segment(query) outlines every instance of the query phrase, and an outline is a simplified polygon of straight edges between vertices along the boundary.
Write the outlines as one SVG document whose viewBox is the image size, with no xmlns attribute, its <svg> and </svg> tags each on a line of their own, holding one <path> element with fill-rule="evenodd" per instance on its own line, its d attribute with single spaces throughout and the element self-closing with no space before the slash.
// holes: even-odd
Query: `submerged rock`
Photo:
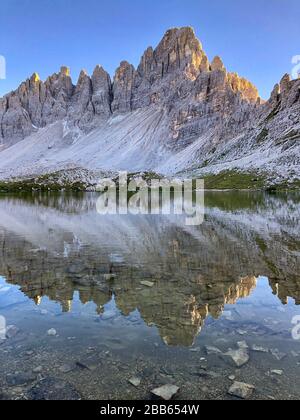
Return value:
<svg viewBox="0 0 300 420">
<path fill-rule="evenodd" d="M 279 351 L 278 349 L 271 349 L 271 354 L 279 361 L 283 360 L 286 356 L 287 358 L 287 354 Z"/>
<path fill-rule="evenodd" d="M 252 344 L 251 350 L 255 352 L 268 353 L 269 353 L 269 349 L 267 348 L 262 347 L 254 344 L 253 346 Z"/>
<path fill-rule="evenodd" d="M 59 367 L 59 371 L 63 373 L 68 373 L 74 370 L 75 368 L 76 367 L 68 364 L 65 364 Z"/>
<path fill-rule="evenodd" d="M 150 287 L 150 288 L 154 286 L 154 283 L 149 281 L 143 281 L 142 280 L 141 285 L 148 287 Z"/>
<path fill-rule="evenodd" d="M 7 383 L 9 387 L 25 385 L 32 382 L 36 380 L 36 375 L 30 372 L 22 372 L 24 373 L 19 373 L 11 374 L 7 375 L 6 380 Z"/>
<path fill-rule="evenodd" d="M 283 370 L 271 370 L 271 374 L 278 375 L 278 376 L 282 376 L 283 374 Z"/>
<path fill-rule="evenodd" d="M 39 383 L 30 389 L 27 396 L 30 400 L 80 400 L 81 397 L 78 391 L 70 384 L 60 379 L 48 377 L 39 382 Z"/>
<path fill-rule="evenodd" d="M 238 382 L 234 382 L 232 386 L 230 388 L 228 392 L 228 394 L 242 399 L 247 399 L 251 397 L 255 389 L 256 388 L 252 385 L 251 385 L 244 383 Z"/>
<path fill-rule="evenodd" d="M 141 379 L 137 377 L 133 377 L 129 379 L 128 382 L 135 387 L 138 387 L 141 383 Z"/>
<path fill-rule="evenodd" d="M 249 353 L 247 348 L 240 348 L 236 350 L 229 349 L 228 352 L 224 353 L 223 356 L 226 361 L 228 360 L 232 363 L 237 367 L 239 368 L 243 366 L 249 362 L 250 358 Z"/>
<path fill-rule="evenodd" d="M 205 346 L 205 350 L 208 356 L 209 355 L 218 354 L 222 354 L 221 350 L 216 347 L 212 346 Z"/>
<path fill-rule="evenodd" d="M 6 338 L 9 339 L 13 338 L 20 332 L 19 328 L 14 325 L 9 325 L 8 327 L 7 325 L 6 332 Z"/>
<path fill-rule="evenodd" d="M 150 392 L 155 396 L 167 401 L 172 399 L 179 392 L 180 388 L 174 385 L 168 384 L 161 387 L 155 389 Z"/>
</svg>

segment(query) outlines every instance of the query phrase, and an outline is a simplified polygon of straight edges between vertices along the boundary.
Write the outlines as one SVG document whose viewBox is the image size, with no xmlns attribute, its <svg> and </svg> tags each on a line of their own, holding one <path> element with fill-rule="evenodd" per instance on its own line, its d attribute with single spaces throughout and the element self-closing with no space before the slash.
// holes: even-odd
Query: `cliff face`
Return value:
<svg viewBox="0 0 300 420">
<path fill-rule="evenodd" d="M 187 110 L 186 117 L 184 109 L 179 109 L 176 114 L 179 121 L 192 115 L 195 117 L 201 114 L 232 112 L 240 102 L 255 104 L 258 98 L 258 93 L 255 87 L 250 83 L 234 74 L 228 74 L 220 58 L 216 56 L 211 65 L 191 27 L 169 30 L 155 50 L 150 47 L 145 52 L 137 69 L 125 61 L 121 63 L 112 83 L 109 76 L 100 66 L 96 67 L 91 77 L 83 70 L 80 74 L 76 87 L 73 85 L 68 68 L 62 67 L 59 73 L 51 76 L 44 83 L 36 73 L 16 90 L 2 99 L 0 105 L 1 143 L 15 142 L 29 135 L 36 129 L 65 118 L 83 130 L 91 129 L 97 117 L 107 118 L 112 114 L 130 112 L 153 104 L 167 107 L 169 112 L 180 103 L 189 99 L 189 103 L 194 102 L 194 109 Z"/>
<path fill-rule="evenodd" d="M 298 147 L 299 132 L 300 80 L 290 80 L 289 76 L 285 76 L 273 90 L 270 100 L 265 103 L 260 99 L 257 89 L 247 80 L 227 71 L 220 57 L 215 57 L 210 63 L 192 28 L 177 28 L 167 31 L 159 45 L 154 49 L 150 47 L 145 51 L 137 68 L 125 61 L 121 63 L 112 81 L 106 71 L 100 66 L 96 67 L 91 77 L 85 71 L 81 72 L 76 86 L 73 85 L 68 68 L 62 67 L 59 73 L 52 76 L 43 82 L 36 73 L 15 91 L 0 99 L 0 148 L 5 149 L 55 122 L 63 122 L 72 141 L 100 128 L 106 130 L 114 119 L 121 115 L 140 114 L 149 109 L 162 114 L 165 118 L 158 118 L 155 131 L 150 136 L 155 144 L 159 141 L 161 147 L 176 154 L 183 151 L 183 158 L 179 157 L 178 169 L 183 170 L 201 166 L 205 160 L 213 165 L 225 154 L 233 161 L 263 144 L 256 144 L 255 139 L 261 135 L 257 130 L 264 130 L 260 140 L 265 146 L 268 139 L 273 143 L 286 134 L 284 130 L 294 130 L 292 146 Z M 193 159 L 188 161 L 184 157 L 193 144 Z M 238 137 L 240 141 L 224 151 L 230 141 L 235 141 Z M 129 130 L 125 123 L 119 130 L 126 134 Z M 149 152 L 152 157 L 149 161 L 153 162 L 153 157 L 158 151 L 154 149 Z M 197 146 L 197 141 L 204 137 L 205 141 Z M 154 169 L 155 163 L 150 167 L 146 165 L 143 169 Z M 138 140 L 134 138 L 131 143 L 136 144 Z M 166 172 L 172 172 L 170 168 L 171 162 Z M 99 160 L 98 169 L 103 166 Z M 137 117 L 137 124 L 141 125 Z"/>
</svg>

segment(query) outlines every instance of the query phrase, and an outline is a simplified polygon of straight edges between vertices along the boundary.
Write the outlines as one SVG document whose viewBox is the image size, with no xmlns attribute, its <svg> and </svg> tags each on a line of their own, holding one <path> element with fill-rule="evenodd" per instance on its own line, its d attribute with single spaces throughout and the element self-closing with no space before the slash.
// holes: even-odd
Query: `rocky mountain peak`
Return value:
<svg viewBox="0 0 300 420">
<path fill-rule="evenodd" d="M 40 78 L 38 74 L 39 73 L 34 72 L 30 79 L 31 84 L 32 83 L 36 83 L 40 82 Z"/>
<path fill-rule="evenodd" d="M 113 84 L 113 94 L 112 111 L 122 113 L 131 111 L 132 107 L 131 105 L 132 97 L 132 93 L 136 71 L 133 65 L 126 61 L 122 61 L 115 74 Z"/>
<path fill-rule="evenodd" d="M 70 77 L 70 68 L 66 66 L 62 66 L 60 70 L 60 74 L 67 77 Z"/>
<path fill-rule="evenodd" d="M 136 70 L 128 61 L 122 61 L 116 71 L 112 82 L 109 74 L 98 64 L 90 77 L 85 70 L 81 71 L 77 83 L 73 85 L 69 68 L 64 66 L 43 83 L 36 72 L 15 91 L 0 99 L 0 142 L 4 148 L 28 136 L 39 129 L 58 121 L 64 121 L 67 125 L 71 136 L 86 133 L 105 125 L 110 117 L 120 114 L 129 114 L 133 111 L 163 114 L 164 122 L 157 123 L 161 141 L 171 149 L 181 150 L 209 133 L 211 137 L 210 147 L 214 150 L 216 145 L 240 134 L 242 130 L 246 131 L 256 125 L 257 115 L 264 117 L 267 113 L 277 115 L 278 110 L 285 110 L 300 102 L 300 80 L 291 80 L 290 75 L 285 75 L 279 84 L 275 86 L 270 99 L 266 105 L 260 102 L 258 91 L 252 83 L 235 73 L 227 72 L 222 60 L 218 55 L 210 62 L 192 28 L 185 27 L 169 29 L 155 48 L 147 47 Z"/>
<path fill-rule="evenodd" d="M 214 71 L 221 71 L 225 70 L 225 68 L 222 60 L 219 56 L 215 56 L 211 64 L 211 70 Z"/>
<path fill-rule="evenodd" d="M 94 70 L 91 78 L 92 82 L 92 91 L 93 89 L 92 101 L 95 111 L 95 115 L 104 116 L 110 116 L 111 114 L 112 90 L 112 86 L 111 79 L 108 73 L 99 65 L 97 65 Z"/>
</svg>

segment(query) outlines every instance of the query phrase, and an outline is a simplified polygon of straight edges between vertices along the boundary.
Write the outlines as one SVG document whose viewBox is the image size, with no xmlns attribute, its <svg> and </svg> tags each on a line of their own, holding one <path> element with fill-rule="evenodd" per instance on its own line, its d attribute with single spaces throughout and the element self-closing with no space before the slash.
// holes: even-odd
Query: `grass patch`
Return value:
<svg viewBox="0 0 300 420">
<path fill-rule="evenodd" d="M 205 182 L 205 189 L 218 189 L 222 190 L 231 189 L 236 190 L 253 189 L 255 190 L 264 189 L 266 184 L 266 179 L 263 175 L 258 176 L 257 174 L 251 173 L 243 173 L 235 171 L 225 171 L 218 174 L 214 174 L 208 175 L 203 177 Z"/>
<path fill-rule="evenodd" d="M 84 191 L 87 189 L 87 185 L 77 180 L 73 181 L 61 179 L 62 172 L 55 173 L 49 174 L 33 178 L 23 179 L 24 180 L 13 179 L 9 181 L 0 181 L 0 193 L 7 193 L 26 192 L 39 191 L 43 192 L 48 191 L 59 191 L 63 190 L 68 191 Z"/>
</svg>

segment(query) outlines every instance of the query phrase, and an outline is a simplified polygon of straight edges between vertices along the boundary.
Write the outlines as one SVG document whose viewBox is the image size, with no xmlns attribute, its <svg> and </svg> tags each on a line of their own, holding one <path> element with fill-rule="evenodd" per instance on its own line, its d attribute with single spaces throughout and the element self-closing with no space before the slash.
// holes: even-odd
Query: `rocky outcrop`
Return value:
<svg viewBox="0 0 300 420">
<path fill-rule="evenodd" d="M 173 107 L 177 110 L 171 119 L 180 122 L 182 114 L 187 114 L 187 118 L 200 118 L 204 114 L 208 115 L 214 112 L 236 112 L 235 105 L 243 101 L 255 103 L 259 94 L 252 84 L 235 74 L 228 74 L 220 57 L 215 57 L 211 65 L 192 28 L 177 28 L 168 30 L 156 49 L 149 47 L 145 52 L 137 69 L 126 61 L 122 62 L 117 70 L 112 83 L 107 72 L 100 66 L 96 66 L 91 79 L 85 71 L 81 72 L 76 86 L 73 86 L 69 69 L 63 66 L 59 73 L 48 78 L 46 82 L 42 82 L 36 72 L 16 90 L 1 100 L 0 108 L 1 128 L 1 142 L 10 144 L 24 138 L 36 129 L 66 118 L 70 126 L 77 126 L 84 132 L 95 127 L 94 119 L 98 117 L 109 118 L 112 113 L 126 113 L 141 108 L 153 105 L 166 107 L 172 115 Z M 199 129 L 196 123 L 191 135 Z M 176 138 L 177 134 L 172 133 L 172 137 Z M 211 119 L 215 124 L 215 117 Z"/>
<path fill-rule="evenodd" d="M 117 70 L 114 78 L 113 89 L 113 93 L 112 112 L 124 113 L 132 111 L 132 93 L 135 74 L 135 70 L 134 67 L 124 60 L 120 65 L 120 66 Z"/>
<path fill-rule="evenodd" d="M 100 116 L 109 117 L 111 114 L 112 90 L 111 80 L 109 75 L 101 66 L 97 65 L 94 71 L 91 79 L 92 81 L 92 102 L 94 110 L 96 116 Z"/>
</svg>

